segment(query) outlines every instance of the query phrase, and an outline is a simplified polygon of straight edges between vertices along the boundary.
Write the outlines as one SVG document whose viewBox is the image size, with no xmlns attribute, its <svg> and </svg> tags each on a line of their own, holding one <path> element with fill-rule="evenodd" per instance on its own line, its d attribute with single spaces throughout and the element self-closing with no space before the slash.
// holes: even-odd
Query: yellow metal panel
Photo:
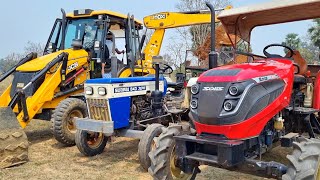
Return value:
<svg viewBox="0 0 320 180">
<path fill-rule="evenodd" d="M 28 112 L 30 119 L 26 123 L 23 119 L 23 112 L 20 112 L 17 117 L 18 120 L 22 128 L 25 128 L 30 121 L 37 113 L 42 108 L 44 103 L 52 100 L 54 95 L 54 89 L 56 89 L 59 85 L 61 83 L 61 79 L 60 75 L 61 65 L 60 66 L 57 70 L 57 71 L 52 74 L 48 75 L 43 83 L 32 97 L 28 97 L 27 100 Z"/>
<path fill-rule="evenodd" d="M 55 109 L 61 101 L 69 97 L 70 96 L 78 94 L 83 93 L 83 89 L 82 89 L 80 90 L 79 90 L 61 97 L 53 99 L 52 101 L 48 101 L 43 104 L 42 109 Z"/>
<path fill-rule="evenodd" d="M 3 93 L 0 97 L 0 107 L 7 107 L 10 101 L 11 101 L 10 94 L 11 88 L 11 84 Z"/>
<path fill-rule="evenodd" d="M 165 29 L 156 29 L 152 36 L 151 36 L 150 40 L 147 45 L 144 51 L 145 55 L 145 59 L 143 62 L 143 66 L 148 68 L 152 68 L 152 57 L 155 56 L 159 55 L 163 40 L 164 35 L 165 33 Z M 139 60 L 138 63 L 140 63 L 141 64 Z"/>
<path fill-rule="evenodd" d="M 138 75 L 142 74 L 142 71 L 144 75 L 153 74 L 155 74 L 155 70 L 153 68 L 143 69 L 143 72 L 141 68 L 135 68 L 134 71 L 135 74 Z M 119 74 L 119 76 L 120 78 L 131 77 L 131 69 L 129 68 L 127 69 L 126 69 Z"/>
<path fill-rule="evenodd" d="M 74 16 L 74 15 L 73 11 L 72 13 L 68 13 L 67 16 L 67 17 L 72 18 L 77 18 L 88 17 L 100 15 L 104 15 L 104 14 L 117 17 L 124 19 L 128 18 L 127 17 L 127 15 L 111 11 L 107 10 L 97 10 L 93 11 L 90 15 L 84 15 Z M 135 19 L 135 21 L 137 24 L 141 25 L 143 24 L 142 21 Z"/>
<path fill-rule="evenodd" d="M 73 62 L 78 61 L 77 58 L 81 57 L 84 59 L 86 59 L 88 57 L 88 53 L 84 50 L 80 50 L 66 49 L 67 50 L 60 51 L 43 56 L 37 58 L 22 65 L 17 68 L 17 71 L 30 72 L 38 71 L 41 70 L 50 62 L 60 54 L 63 52 L 67 52 L 69 55 L 68 59 L 69 59 L 68 65 L 71 65 Z"/>
<path fill-rule="evenodd" d="M 163 13 L 159 13 L 148 16 L 144 18 L 144 23 L 147 28 L 152 29 L 175 28 L 179 27 L 195 25 L 204 24 L 209 24 L 211 21 L 211 14 L 189 14 L 170 12 L 161 12 Z M 216 17 L 216 22 L 219 22 L 217 18 Z"/>
<path fill-rule="evenodd" d="M 128 67 L 128 69 L 125 69 L 124 72 L 123 70 L 119 76 L 121 78 L 130 77 L 131 75 L 131 71 Z"/>
</svg>

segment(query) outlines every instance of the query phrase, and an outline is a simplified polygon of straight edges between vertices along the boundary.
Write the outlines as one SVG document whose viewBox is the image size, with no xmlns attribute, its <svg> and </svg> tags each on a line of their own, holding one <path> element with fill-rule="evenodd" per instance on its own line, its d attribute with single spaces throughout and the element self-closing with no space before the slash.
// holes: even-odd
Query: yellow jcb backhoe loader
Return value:
<svg viewBox="0 0 320 180">
<path fill-rule="evenodd" d="M 0 83 L 10 75 L 14 76 L 12 83 L 4 92 L 0 97 L 0 168 L 8 167 L 28 161 L 28 141 L 26 135 L 22 129 L 33 119 L 51 120 L 53 123 L 53 132 L 56 139 L 60 142 L 69 145 L 74 145 L 74 117 L 83 117 L 87 116 L 86 104 L 82 95 L 83 89 L 83 83 L 90 78 L 101 78 L 101 60 L 108 59 L 105 65 L 115 69 L 112 76 L 117 76 L 117 71 L 122 72 L 133 67 L 139 46 L 139 35 L 138 31 L 142 28 L 142 23 L 133 17 L 109 11 L 95 11 L 88 9 L 83 10 L 75 10 L 73 13 L 67 14 L 62 10 L 63 15 L 61 19 L 57 19 L 54 25 L 45 48 L 43 56 L 37 58 L 35 53 L 31 53 L 24 58 L 15 66 L 0 77 Z M 126 45 L 127 64 L 122 62 L 117 61 L 115 54 L 115 45 L 113 44 L 113 52 L 110 61 L 109 52 L 105 43 L 107 34 L 111 32 L 113 35 L 113 43 L 115 38 L 114 34 L 124 34 Z M 111 60 L 115 60 L 116 64 Z"/>
</svg>

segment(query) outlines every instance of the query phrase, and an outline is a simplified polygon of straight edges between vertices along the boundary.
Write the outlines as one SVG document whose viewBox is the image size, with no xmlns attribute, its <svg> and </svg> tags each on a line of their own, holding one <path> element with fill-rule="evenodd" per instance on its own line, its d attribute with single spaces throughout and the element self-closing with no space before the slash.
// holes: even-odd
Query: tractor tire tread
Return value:
<svg viewBox="0 0 320 180">
<path fill-rule="evenodd" d="M 320 158 L 320 140 L 316 139 L 311 139 L 301 138 L 300 141 L 295 143 L 294 146 L 294 150 L 292 154 L 287 156 L 287 160 L 288 159 L 290 163 L 288 167 L 287 173 L 282 176 L 282 179 L 287 180 L 311 180 L 315 179 L 320 176 L 319 174 L 314 174 L 318 171 L 317 167 L 318 168 L 320 164 L 319 156 Z"/>
<path fill-rule="evenodd" d="M 66 145 L 71 146 L 75 145 L 75 141 L 74 134 L 73 134 L 64 126 L 65 122 L 64 122 L 68 115 L 68 112 L 72 110 L 72 109 L 79 108 L 82 112 L 84 117 L 88 116 L 87 115 L 86 105 L 85 102 L 79 99 L 75 98 L 68 98 L 62 101 L 61 101 L 57 107 L 54 111 L 51 119 L 52 125 L 53 123 L 52 128 L 53 134 L 56 140 L 61 143 Z"/>
<path fill-rule="evenodd" d="M 87 138 L 86 140 L 85 135 L 86 131 L 82 130 L 77 130 L 75 136 L 75 143 L 78 149 L 83 155 L 91 157 L 102 153 L 104 150 L 106 146 L 108 139 L 105 135 L 103 141 L 97 148 L 94 149 L 90 148 L 87 143 Z"/>
<path fill-rule="evenodd" d="M 151 164 L 148 154 L 150 152 L 151 148 L 154 138 L 160 135 L 161 134 L 163 125 L 159 124 L 150 124 L 145 130 L 141 139 L 140 140 L 138 147 L 138 155 L 140 162 L 141 166 L 147 171 Z"/>
<path fill-rule="evenodd" d="M 173 178 L 169 175 L 170 173 L 170 167 L 168 167 L 169 162 L 170 150 L 172 150 L 174 141 L 173 136 L 175 135 L 179 135 L 183 133 L 183 129 L 181 125 L 175 124 L 171 124 L 170 126 L 166 128 L 162 128 L 162 134 L 158 137 L 155 138 L 156 148 L 149 153 L 149 156 L 151 161 L 151 165 L 148 170 L 148 172 L 152 175 L 154 179 L 159 180 L 172 180 Z"/>
</svg>

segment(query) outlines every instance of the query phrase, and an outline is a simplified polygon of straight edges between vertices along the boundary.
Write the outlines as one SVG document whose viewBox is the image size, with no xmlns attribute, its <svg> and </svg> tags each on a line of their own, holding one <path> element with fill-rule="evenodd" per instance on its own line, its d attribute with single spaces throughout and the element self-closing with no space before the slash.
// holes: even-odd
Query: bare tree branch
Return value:
<svg viewBox="0 0 320 180">
<path fill-rule="evenodd" d="M 177 28 L 175 31 L 175 38 L 170 38 L 170 43 L 167 47 L 167 52 L 170 56 L 173 64 L 177 68 L 184 62 L 186 50 L 195 50 L 204 43 L 207 37 L 211 30 L 209 24 L 205 25 L 194 25 L 196 26 Z M 206 2 L 212 3 L 214 7 L 219 8 L 223 8 L 230 4 L 230 0 L 179 0 L 176 5 L 176 9 L 180 11 L 192 11 L 204 9 L 207 9 Z"/>
</svg>

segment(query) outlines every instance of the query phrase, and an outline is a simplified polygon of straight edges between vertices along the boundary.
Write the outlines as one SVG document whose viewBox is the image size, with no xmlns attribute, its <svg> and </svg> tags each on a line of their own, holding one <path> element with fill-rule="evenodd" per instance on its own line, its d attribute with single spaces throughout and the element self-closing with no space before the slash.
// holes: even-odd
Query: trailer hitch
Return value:
<svg viewBox="0 0 320 180">
<path fill-rule="evenodd" d="M 280 178 L 281 180 L 282 175 L 286 173 L 287 171 L 287 166 L 284 165 L 280 163 L 272 161 L 270 162 L 260 161 L 252 159 L 247 159 L 244 166 L 241 166 L 241 171 L 247 171 L 253 172 L 252 174 L 264 177 L 270 177 L 279 179 Z"/>
</svg>

